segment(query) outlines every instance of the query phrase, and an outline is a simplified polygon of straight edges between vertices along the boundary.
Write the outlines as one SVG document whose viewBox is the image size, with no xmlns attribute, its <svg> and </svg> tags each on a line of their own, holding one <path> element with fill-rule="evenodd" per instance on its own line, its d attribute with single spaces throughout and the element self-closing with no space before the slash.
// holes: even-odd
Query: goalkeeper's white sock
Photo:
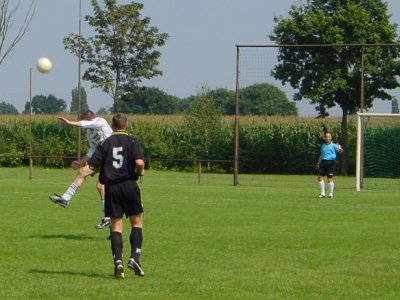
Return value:
<svg viewBox="0 0 400 300">
<path fill-rule="evenodd" d="M 325 195 L 325 183 L 322 179 L 322 181 L 319 181 L 320 190 L 321 190 L 320 194 L 323 195 Z"/>
<path fill-rule="evenodd" d="M 68 188 L 66 191 L 62 196 L 63 199 L 68 201 L 72 198 L 79 188 L 79 186 L 74 183 L 72 183 Z"/>
<path fill-rule="evenodd" d="M 334 186 L 334 182 L 329 182 L 329 186 L 330 194 L 332 194 L 333 196 Z"/>
</svg>

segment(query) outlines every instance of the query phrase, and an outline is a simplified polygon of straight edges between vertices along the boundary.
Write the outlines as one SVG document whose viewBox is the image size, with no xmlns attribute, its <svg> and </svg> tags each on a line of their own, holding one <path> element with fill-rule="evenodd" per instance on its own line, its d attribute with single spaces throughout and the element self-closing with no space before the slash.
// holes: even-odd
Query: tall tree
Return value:
<svg viewBox="0 0 400 300">
<path fill-rule="evenodd" d="M 37 95 L 32 98 L 32 113 L 35 114 L 53 114 L 57 113 L 64 112 L 67 106 L 66 102 L 62 99 L 57 98 L 53 95 L 46 96 L 42 95 Z M 30 109 L 30 102 L 26 102 L 25 107 L 24 114 L 28 114 Z"/>
<path fill-rule="evenodd" d="M 74 88 L 72 91 L 72 98 L 70 111 L 73 112 L 78 112 L 78 103 L 79 101 L 78 88 Z M 80 112 L 84 112 L 90 109 L 89 108 L 87 101 L 87 94 L 84 88 L 85 87 L 81 87 L 80 98 L 81 105 L 80 110 Z"/>
<path fill-rule="evenodd" d="M 124 5 L 117 5 L 117 0 L 104 0 L 104 10 L 99 4 L 97 0 L 90 0 L 94 11 L 94 16 L 86 15 L 85 19 L 95 32 L 94 36 L 85 38 L 76 34 L 71 34 L 64 38 L 65 49 L 76 55 L 81 52 L 82 62 L 90 65 L 83 75 L 83 79 L 91 82 L 93 87 L 98 87 L 111 96 L 114 103 L 123 96 L 132 92 L 143 79 L 149 79 L 163 73 L 157 68 L 161 54 L 156 48 L 164 45 L 168 37 L 167 33 L 159 33 L 158 27 L 150 26 L 150 17 L 141 17 L 141 10 L 145 8 L 143 4 L 134 2 Z"/>
<path fill-rule="evenodd" d="M 9 103 L 4 102 L 0 102 L 0 114 L 14 115 L 18 115 L 19 113 L 15 106 Z"/>
<path fill-rule="evenodd" d="M 400 74 L 399 47 L 363 47 L 346 46 L 342 47 L 284 47 L 280 48 L 278 57 L 279 63 L 274 69 L 273 73 L 276 78 L 298 90 L 294 96 L 294 100 L 309 99 L 316 104 L 320 118 L 328 115 L 326 109 L 338 105 L 342 110 L 341 143 L 345 151 L 347 146 L 347 116 L 359 110 L 361 103 L 361 53 L 364 52 L 365 77 L 364 94 L 364 109 L 372 107 L 374 99 L 390 100 L 391 96 L 386 91 L 400 87 L 395 77 Z M 381 0 L 359 0 L 349 1 L 327 0 L 307 0 L 305 4 L 300 3 L 292 5 L 287 18 L 281 17 L 275 17 L 275 28 L 270 38 L 278 44 L 300 45 L 305 44 L 372 44 L 393 43 L 398 42 L 397 25 L 391 23 L 386 2 Z M 346 164 L 345 158 L 341 163 Z"/>
<path fill-rule="evenodd" d="M 32 1 L 25 15 L 24 21 L 20 27 L 14 32 L 10 32 L 13 25 L 13 22 L 15 15 L 19 8 L 20 1 L 17 2 L 14 7 L 10 11 L 9 0 L 0 0 L 0 66 L 4 60 L 12 51 L 18 43 L 27 32 L 35 11 L 35 3 L 36 2 Z"/>
</svg>

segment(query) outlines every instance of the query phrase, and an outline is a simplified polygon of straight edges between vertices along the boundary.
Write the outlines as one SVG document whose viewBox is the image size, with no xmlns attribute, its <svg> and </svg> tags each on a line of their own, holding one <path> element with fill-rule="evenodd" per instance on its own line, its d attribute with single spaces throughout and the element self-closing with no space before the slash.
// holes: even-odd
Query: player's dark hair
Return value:
<svg viewBox="0 0 400 300">
<path fill-rule="evenodd" d="M 87 111 L 81 114 L 80 119 L 83 120 L 91 120 L 95 118 L 95 113 L 90 110 Z"/>
<path fill-rule="evenodd" d="M 128 127 L 127 126 L 128 121 L 126 115 L 122 113 L 115 113 L 112 119 L 112 129 L 115 130 L 124 130 Z"/>
</svg>

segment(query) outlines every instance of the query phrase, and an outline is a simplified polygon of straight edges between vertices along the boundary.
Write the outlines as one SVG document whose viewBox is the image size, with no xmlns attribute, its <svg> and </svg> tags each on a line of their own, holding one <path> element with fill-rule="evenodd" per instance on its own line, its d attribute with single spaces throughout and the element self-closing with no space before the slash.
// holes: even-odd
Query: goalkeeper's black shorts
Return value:
<svg viewBox="0 0 400 300">
<path fill-rule="evenodd" d="M 319 176 L 326 176 L 329 178 L 333 177 L 335 175 L 335 171 L 336 161 L 334 160 L 322 160 L 320 163 L 318 173 Z"/>
</svg>

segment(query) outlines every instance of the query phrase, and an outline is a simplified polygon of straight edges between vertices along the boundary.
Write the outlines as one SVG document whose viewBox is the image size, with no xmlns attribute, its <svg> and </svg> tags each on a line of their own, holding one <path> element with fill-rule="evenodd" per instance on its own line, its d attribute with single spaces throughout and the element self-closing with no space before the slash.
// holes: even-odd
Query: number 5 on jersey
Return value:
<svg viewBox="0 0 400 300">
<path fill-rule="evenodd" d="M 123 165 L 124 158 L 122 154 L 123 154 L 123 148 L 121 147 L 114 147 L 113 150 L 113 167 L 117 169 L 121 168 Z"/>
</svg>

